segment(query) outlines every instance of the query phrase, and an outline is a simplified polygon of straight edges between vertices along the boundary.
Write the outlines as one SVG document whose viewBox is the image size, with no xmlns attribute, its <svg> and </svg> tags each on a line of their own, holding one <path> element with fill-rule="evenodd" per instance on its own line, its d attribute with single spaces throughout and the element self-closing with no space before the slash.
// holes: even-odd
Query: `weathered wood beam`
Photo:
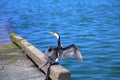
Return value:
<svg viewBox="0 0 120 80">
<path fill-rule="evenodd" d="M 45 56 L 42 51 L 39 50 L 30 43 L 25 39 L 21 37 L 14 33 L 10 33 L 10 35 L 12 42 L 18 45 L 31 59 L 35 62 L 38 67 L 42 67 L 41 66 L 45 61 L 44 56 L 45 58 Z M 50 72 L 50 78 L 53 80 L 70 80 L 70 72 L 66 69 L 60 65 L 53 65 L 52 67 L 51 65 Z M 47 72 L 47 67 L 46 67 L 44 68 L 43 69 L 43 70 L 46 74 Z"/>
</svg>

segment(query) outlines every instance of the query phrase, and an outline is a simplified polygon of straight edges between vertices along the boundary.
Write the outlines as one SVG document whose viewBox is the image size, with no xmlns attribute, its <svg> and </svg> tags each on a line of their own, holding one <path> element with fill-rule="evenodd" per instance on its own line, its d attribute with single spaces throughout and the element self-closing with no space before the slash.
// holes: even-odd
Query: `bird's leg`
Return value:
<svg viewBox="0 0 120 80">
<path fill-rule="evenodd" d="M 50 65 L 47 70 L 46 77 L 46 79 L 44 80 L 51 80 L 49 76 L 50 76 L 50 67 L 52 66 L 51 62 Z"/>
<path fill-rule="evenodd" d="M 60 63 L 56 62 L 52 63 L 50 61 L 50 66 L 49 66 L 47 71 L 46 78 L 45 80 L 51 80 L 49 76 L 50 76 L 50 67 L 53 65 L 58 65 Z"/>
<path fill-rule="evenodd" d="M 60 63 L 56 62 L 52 63 L 50 61 L 50 65 L 47 70 L 46 79 L 44 80 L 51 80 L 49 76 L 50 76 L 50 67 L 53 65 L 58 65 Z"/>
</svg>

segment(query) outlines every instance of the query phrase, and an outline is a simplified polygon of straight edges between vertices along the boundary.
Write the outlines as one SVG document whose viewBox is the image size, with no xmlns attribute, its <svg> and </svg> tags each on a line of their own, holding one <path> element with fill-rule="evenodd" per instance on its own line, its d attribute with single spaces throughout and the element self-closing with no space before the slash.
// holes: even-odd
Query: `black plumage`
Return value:
<svg viewBox="0 0 120 80">
<path fill-rule="evenodd" d="M 78 60 L 82 60 L 82 56 L 80 51 L 78 47 L 73 44 L 64 48 L 62 47 L 60 41 L 60 37 L 59 33 L 53 32 L 49 32 L 52 34 L 55 36 L 56 36 L 58 44 L 58 46 L 57 47 L 53 47 L 51 46 L 47 49 L 45 53 L 46 57 L 46 60 L 51 63 L 57 62 L 59 58 L 60 59 L 67 58 L 71 56 L 73 56 L 77 58 Z"/>
<path fill-rule="evenodd" d="M 80 52 L 78 47 L 73 44 L 64 48 L 62 46 L 60 42 L 60 37 L 59 33 L 53 32 L 49 32 L 57 38 L 58 46 L 57 47 L 53 47 L 51 46 L 46 50 L 45 54 L 45 58 L 46 62 L 42 65 L 41 65 L 40 69 L 42 69 L 42 67 L 43 67 L 48 64 L 49 64 L 49 66 L 47 72 L 46 79 L 44 80 L 50 80 L 49 76 L 50 74 L 50 67 L 55 64 L 57 63 L 58 65 L 57 61 L 60 59 L 67 58 L 71 56 L 73 56 L 77 58 L 78 60 L 82 60 L 82 57 L 81 52 Z"/>
</svg>

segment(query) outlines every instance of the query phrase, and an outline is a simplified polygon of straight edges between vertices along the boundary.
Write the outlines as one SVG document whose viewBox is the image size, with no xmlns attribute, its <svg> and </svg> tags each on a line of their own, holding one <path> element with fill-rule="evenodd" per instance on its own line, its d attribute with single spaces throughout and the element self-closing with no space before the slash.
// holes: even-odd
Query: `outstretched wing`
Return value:
<svg viewBox="0 0 120 80">
<path fill-rule="evenodd" d="M 75 56 L 78 60 L 82 60 L 82 56 L 80 51 L 79 51 L 78 47 L 75 46 L 75 45 L 71 45 L 63 49 L 63 53 L 61 58 L 66 58 L 71 56 Z"/>
</svg>

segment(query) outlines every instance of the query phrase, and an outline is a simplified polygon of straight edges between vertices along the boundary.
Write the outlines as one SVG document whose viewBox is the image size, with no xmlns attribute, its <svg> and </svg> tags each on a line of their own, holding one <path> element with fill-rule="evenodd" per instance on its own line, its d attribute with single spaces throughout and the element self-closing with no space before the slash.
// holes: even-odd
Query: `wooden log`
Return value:
<svg viewBox="0 0 120 80">
<path fill-rule="evenodd" d="M 42 51 L 39 50 L 30 43 L 25 39 L 21 37 L 14 33 L 10 33 L 10 35 L 12 42 L 18 45 L 26 54 L 27 55 L 35 62 L 38 67 L 42 67 L 40 66 L 46 61 L 44 57 L 45 57 L 45 56 Z M 60 65 L 53 65 L 52 67 L 51 65 L 50 72 L 50 78 L 53 80 L 70 80 L 70 72 L 66 69 Z M 43 70 L 46 74 L 47 72 L 47 67 L 44 67 Z"/>
</svg>

